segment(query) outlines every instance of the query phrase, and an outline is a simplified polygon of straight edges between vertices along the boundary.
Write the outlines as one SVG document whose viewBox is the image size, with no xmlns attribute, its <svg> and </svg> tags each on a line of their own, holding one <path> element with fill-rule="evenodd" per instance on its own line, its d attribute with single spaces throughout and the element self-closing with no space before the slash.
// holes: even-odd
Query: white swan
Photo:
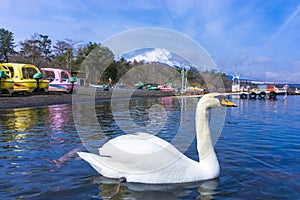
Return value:
<svg viewBox="0 0 300 200">
<path fill-rule="evenodd" d="M 178 150 L 171 144 L 155 136 L 145 133 L 130 134 L 117 137 L 109 141 L 99 149 L 100 156 L 95 154 L 83 152 L 78 152 L 78 155 L 86 161 L 99 173 L 108 178 L 118 178 L 123 181 L 155 184 L 191 182 L 212 179 L 218 177 L 220 172 L 219 164 L 212 144 L 208 120 L 209 109 L 222 105 L 231 106 L 237 106 L 229 101 L 218 98 L 219 94 L 206 94 L 198 102 L 196 110 L 196 126 L 197 146 L 200 162 L 197 162 L 187 157 Z"/>
</svg>

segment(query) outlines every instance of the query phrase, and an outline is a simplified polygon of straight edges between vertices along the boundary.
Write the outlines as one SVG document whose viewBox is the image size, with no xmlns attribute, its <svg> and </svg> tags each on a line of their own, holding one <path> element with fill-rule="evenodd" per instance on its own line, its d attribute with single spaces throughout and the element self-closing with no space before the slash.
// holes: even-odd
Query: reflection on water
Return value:
<svg viewBox="0 0 300 200">
<path fill-rule="evenodd" d="M 69 106 L 67 106 L 62 109 L 61 106 L 57 106 L 55 105 L 53 106 L 48 106 L 48 113 L 49 111 L 48 117 L 50 118 L 48 118 L 46 126 L 54 132 L 59 132 L 64 130 L 65 123 L 66 124 L 72 123 L 72 118 L 70 117 L 66 117 L 66 113 L 71 114 L 72 112 L 71 107 Z"/>
<path fill-rule="evenodd" d="M 35 132 L 39 130 L 34 130 L 40 128 L 39 124 L 44 122 L 48 130 L 55 132 L 59 132 L 63 131 L 65 124 L 72 123 L 72 117 L 66 117 L 66 113 L 71 114 L 71 108 L 69 107 L 54 106 L 50 106 L 42 109 L 28 108 L 18 108 L 10 110 L 5 110 L 1 111 L 1 116 L 0 120 L 2 132 L 7 133 L 19 133 L 19 135 L 23 135 L 31 131 Z M 16 136 L 15 134 L 11 134 L 11 136 Z"/>
<path fill-rule="evenodd" d="M 117 180 L 107 179 L 101 176 L 95 176 L 93 182 L 100 185 L 98 186 L 99 192 L 98 196 L 103 198 L 114 199 L 176 199 L 180 199 L 188 196 L 204 200 L 213 198 L 213 195 L 217 194 L 216 190 L 220 181 L 217 179 L 199 182 L 178 184 L 152 184 L 128 183 L 124 183 L 120 184 Z"/>
<path fill-rule="evenodd" d="M 5 110 L 1 110 L 0 125 L 1 130 L 0 143 L 0 166 L 3 173 L 0 177 L 2 181 L 0 181 L 0 193 L 4 194 L 1 199 L 22 198 L 32 194 L 36 194 L 44 190 L 49 190 L 54 184 L 44 188 L 40 184 L 48 185 L 48 181 L 55 179 L 56 173 L 57 165 L 52 161 L 57 160 L 65 163 L 77 157 L 75 153 L 72 155 L 63 156 L 72 149 L 82 145 L 79 142 L 76 132 L 72 123 L 72 116 L 70 110 L 70 106 L 51 106 L 49 107 L 29 108 Z"/>
<path fill-rule="evenodd" d="M 38 117 L 48 113 L 43 113 L 39 112 L 34 109 L 30 108 L 17 108 L 10 111 L 4 110 L 2 114 L 0 119 L 0 123 L 2 124 L 4 132 L 6 130 L 13 132 L 24 132 L 28 131 L 31 127 L 36 126 L 36 124 Z"/>
</svg>

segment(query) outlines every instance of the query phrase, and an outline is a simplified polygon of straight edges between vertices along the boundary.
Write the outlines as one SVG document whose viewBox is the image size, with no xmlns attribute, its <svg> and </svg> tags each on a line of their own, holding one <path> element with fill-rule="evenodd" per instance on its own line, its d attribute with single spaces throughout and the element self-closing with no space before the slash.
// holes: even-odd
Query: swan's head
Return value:
<svg viewBox="0 0 300 200">
<path fill-rule="evenodd" d="M 235 103 L 228 101 L 224 95 L 217 93 L 210 93 L 205 95 L 200 99 L 199 103 L 203 104 L 205 107 L 210 108 L 214 108 L 222 106 L 231 107 L 237 107 L 237 105 Z"/>
</svg>

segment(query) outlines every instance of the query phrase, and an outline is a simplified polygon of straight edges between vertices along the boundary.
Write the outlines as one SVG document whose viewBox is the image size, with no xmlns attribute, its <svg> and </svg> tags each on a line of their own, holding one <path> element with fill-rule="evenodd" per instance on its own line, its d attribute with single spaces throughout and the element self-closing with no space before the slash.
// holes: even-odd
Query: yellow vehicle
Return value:
<svg viewBox="0 0 300 200">
<path fill-rule="evenodd" d="M 29 64 L 7 63 L 0 63 L 0 70 L 4 71 L 6 74 L 6 80 L 11 80 L 14 82 L 13 91 L 17 93 L 20 92 L 32 93 L 33 92 L 48 92 L 49 83 L 47 80 L 43 80 L 41 76 L 38 75 L 42 75 L 40 71 L 36 66 Z"/>
<path fill-rule="evenodd" d="M 7 79 L 6 73 L 4 71 L 0 70 L 0 94 L 12 94 L 14 85 L 14 83 L 11 79 Z"/>
</svg>

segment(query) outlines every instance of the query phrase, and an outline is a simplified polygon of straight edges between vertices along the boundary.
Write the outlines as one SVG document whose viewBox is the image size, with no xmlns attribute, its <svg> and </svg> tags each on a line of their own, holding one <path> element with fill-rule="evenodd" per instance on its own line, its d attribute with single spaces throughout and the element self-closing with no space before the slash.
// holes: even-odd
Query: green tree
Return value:
<svg viewBox="0 0 300 200">
<path fill-rule="evenodd" d="M 24 58 L 26 63 L 31 63 L 35 65 L 37 65 L 37 61 L 40 56 L 41 52 L 39 48 L 39 44 L 38 35 L 36 32 L 32 37 L 31 39 L 28 39 L 22 42 L 21 43 L 21 49 L 20 53 L 22 54 Z"/>
<path fill-rule="evenodd" d="M 119 81 L 122 76 L 123 76 L 130 70 L 134 67 L 132 63 L 126 60 L 122 57 L 121 59 L 117 61 L 113 61 L 110 65 L 105 71 L 103 75 L 103 79 L 105 80 L 112 79 L 113 82 L 115 83 Z"/>
<path fill-rule="evenodd" d="M 114 60 L 114 56 L 112 52 L 109 48 L 99 45 L 96 46 L 89 54 L 82 64 L 81 67 L 85 69 L 87 81 L 91 83 L 98 83 L 103 81 L 101 79 L 104 72 L 110 65 L 113 61 Z"/>
<path fill-rule="evenodd" d="M 14 40 L 13 33 L 9 31 L 4 29 L 0 29 L 0 61 L 3 62 L 9 62 L 9 57 L 16 52 L 14 50 L 15 45 L 14 44 Z"/>
<path fill-rule="evenodd" d="M 43 57 L 45 62 L 50 62 L 52 58 L 53 57 L 51 47 L 52 49 L 52 42 L 51 40 L 48 36 L 40 34 L 39 36 L 40 40 L 39 41 L 39 45 L 41 53 L 42 58 Z"/>
<path fill-rule="evenodd" d="M 84 45 L 78 49 L 77 54 L 77 55 L 73 64 L 72 69 L 73 71 L 77 71 L 79 70 L 82 63 L 87 57 L 90 53 L 91 52 L 98 46 L 98 44 L 90 42 L 86 45 Z"/>
<path fill-rule="evenodd" d="M 48 36 L 36 33 L 31 37 L 33 38 L 29 39 L 28 39 L 22 42 L 21 43 L 21 49 L 20 53 L 22 58 L 23 58 L 23 62 L 30 63 L 31 63 L 39 67 L 46 67 L 50 65 L 51 59 L 52 57 L 51 52 L 52 54 L 51 48 L 52 42 L 49 38 Z"/>
</svg>

